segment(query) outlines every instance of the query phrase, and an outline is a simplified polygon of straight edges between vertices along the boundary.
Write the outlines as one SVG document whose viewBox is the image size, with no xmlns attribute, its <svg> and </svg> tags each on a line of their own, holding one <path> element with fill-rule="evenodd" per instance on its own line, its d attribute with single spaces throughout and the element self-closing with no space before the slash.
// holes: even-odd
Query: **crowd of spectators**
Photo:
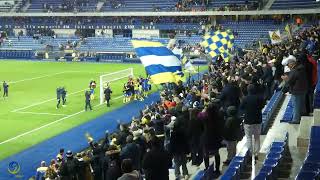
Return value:
<svg viewBox="0 0 320 180">
<path fill-rule="evenodd" d="M 294 112 L 293 123 L 299 123 L 301 114 L 307 115 L 312 112 L 312 102 L 313 92 L 317 79 L 316 61 L 319 60 L 319 42 L 320 26 L 316 26 L 301 32 L 287 43 L 275 45 L 265 45 L 262 50 L 251 51 L 240 57 L 235 57 L 227 64 L 221 59 L 209 64 L 209 71 L 203 75 L 200 80 L 189 80 L 184 86 L 181 81 L 177 84 L 163 84 L 163 89 L 160 93 L 161 97 L 159 101 L 148 106 L 140 112 L 139 116 L 133 117 L 131 123 L 127 124 L 119 123 L 119 130 L 111 135 L 107 131 L 105 138 L 99 142 L 94 141 L 89 135 L 87 139 L 90 145 L 90 150 L 75 154 L 68 150 L 65 155 L 63 148 L 56 158 L 51 161 L 48 167 L 43 161 L 37 172 L 37 177 L 45 177 L 52 180 L 57 178 L 70 180 L 89 179 L 122 180 L 126 179 L 137 180 L 144 176 L 148 180 L 164 180 L 169 179 L 169 168 L 174 167 L 176 179 L 188 179 L 189 175 L 186 163 L 190 160 L 195 167 L 204 162 L 206 170 L 211 166 L 213 167 L 211 172 L 214 178 L 219 177 L 221 170 L 219 149 L 226 146 L 228 155 L 223 165 L 228 165 L 235 154 L 237 142 L 245 135 L 247 139 L 247 145 L 252 155 L 256 158 L 260 148 L 260 133 L 262 118 L 262 109 L 274 91 L 290 92 L 294 102 Z M 209 155 L 213 155 L 214 161 L 210 166 L 209 162 Z M 252 134 L 255 138 L 252 143 Z"/>
<path fill-rule="evenodd" d="M 115 23 L 122 23 L 130 25 L 134 25 L 143 24 L 147 25 L 154 24 L 180 23 L 201 24 L 206 24 L 211 20 L 207 17 L 203 17 L 199 16 L 193 17 L 185 17 L 181 16 L 175 17 L 168 17 L 160 16 L 158 17 L 93 17 L 95 18 L 89 17 L 12 17 L 14 18 L 1 17 L 0 20 L 6 25 L 15 25 L 19 26 L 24 25 L 67 25 L 100 24 L 109 25 L 115 25 Z"/>
<path fill-rule="evenodd" d="M 218 8 L 216 8 L 216 10 L 221 11 L 240 11 L 257 10 L 259 7 L 259 2 L 252 2 L 250 3 L 249 1 L 245 1 L 245 4 L 241 5 L 237 4 L 231 4 L 224 6 L 222 6 Z"/>
<path fill-rule="evenodd" d="M 90 1 L 88 0 L 63 0 L 63 2 L 57 6 L 52 5 L 54 4 L 48 3 L 43 3 L 43 8 L 42 8 L 44 12 L 77 12 L 82 11 L 90 6 Z M 95 3 L 97 2 L 95 1 L 94 1 Z"/>
<path fill-rule="evenodd" d="M 180 0 L 176 3 L 175 8 L 175 10 L 178 11 L 188 11 L 197 9 L 198 10 L 202 10 L 202 11 L 206 10 L 207 7 L 209 2 L 208 0 Z"/>
<path fill-rule="evenodd" d="M 125 4 L 123 0 L 110 0 L 110 2 L 111 8 L 118 9 L 122 7 L 125 7 Z"/>
</svg>

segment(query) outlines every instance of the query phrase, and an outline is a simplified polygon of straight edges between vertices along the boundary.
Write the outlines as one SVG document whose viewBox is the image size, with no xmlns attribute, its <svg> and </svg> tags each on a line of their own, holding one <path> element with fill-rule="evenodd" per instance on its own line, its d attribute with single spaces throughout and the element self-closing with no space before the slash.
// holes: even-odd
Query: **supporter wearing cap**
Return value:
<svg viewBox="0 0 320 180">
<path fill-rule="evenodd" d="M 45 178 L 45 174 L 48 168 L 46 165 L 46 162 L 44 161 L 42 161 L 39 168 L 37 168 L 36 176 L 36 180 L 41 180 Z"/>
<path fill-rule="evenodd" d="M 77 179 L 78 173 L 78 167 L 79 163 L 77 159 L 73 157 L 73 152 L 69 150 L 68 150 L 66 154 L 66 158 L 67 158 L 65 163 L 60 167 L 60 175 L 62 179 L 68 179 L 73 180 Z"/>
<path fill-rule="evenodd" d="M 289 58 L 287 62 L 288 67 L 290 68 L 290 72 L 286 80 L 286 83 L 289 88 L 289 91 L 292 95 L 292 100 L 294 108 L 293 113 L 293 119 L 291 123 L 295 124 L 299 124 L 301 119 L 301 113 L 305 113 L 306 109 L 305 104 L 305 96 L 307 92 L 308 87 L 307 86 L 307 77 L 305 67 L 301 64 L 297 64 L 297 62 L 295 58 Z M 286 89 L 283 90 L 286 92 Z"/>
</svg>

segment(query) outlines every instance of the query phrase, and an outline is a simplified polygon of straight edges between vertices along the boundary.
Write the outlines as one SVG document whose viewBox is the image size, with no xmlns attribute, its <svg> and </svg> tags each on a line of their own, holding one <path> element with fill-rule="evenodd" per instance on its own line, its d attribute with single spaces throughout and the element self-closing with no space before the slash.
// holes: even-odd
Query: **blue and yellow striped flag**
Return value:
<svg viewBox="0 0 320 180">
<path fill-rule="evenodd" d="M 209 55 L 214 59 L 218 58 L 221 55 L 225 61 L 226 62 L 228 62 L 230 58 L 230 54 L 229 52 L 230 50 L 233 46 L 234 41 L 234 37 L 232 33 L 228 30 L 226 31 L 220 32 L 222 31 L 217 31 L 213 33 L 205 35 L 203 38 L 204 38 L 204 41 L 200 44 L 207 50 Z"/>
<path fill-rule="evenodd" d="M 159 84 L 163 83 L 172 82 L 176 83 L 181 79 L 183 75 L 181 66 L 181 62 L 178 57 L 176 57 L 174 53 L 169 49 L 159 42 L 146 41 L 136 40 L 132 40 L 132 44 L 136 52 L 145 68 L 148 75 L 150 75 L 151 81 L 155 84 Z"/>
</svg>

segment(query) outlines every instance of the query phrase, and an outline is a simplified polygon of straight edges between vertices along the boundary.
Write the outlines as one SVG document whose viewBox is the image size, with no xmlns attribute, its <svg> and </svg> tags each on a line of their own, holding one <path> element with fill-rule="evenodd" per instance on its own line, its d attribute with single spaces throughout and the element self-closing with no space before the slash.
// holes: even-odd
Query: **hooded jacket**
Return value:
<svg viewBox="0 0 320 180">
<path fill-rule="evenodd" d="M 118 180 L 140 180 L 142 179 L 140 173 L 136 170 L 132 171 L 133 172 L 123 174 L 122 176 L 117 179 Z"/>
<path fill-rule="evenodd" d="M 298 94 L 302 94 L 307 92 L 308 88 L 307 80 L 307 76 L 306 71 L 303 65 L 301 64 L 300 64 L 295 67 L 295 68 L 290 71 L 289 76 L 287 83 L 288 84 L 290 93 L 294 95 Z"/>
</svg>

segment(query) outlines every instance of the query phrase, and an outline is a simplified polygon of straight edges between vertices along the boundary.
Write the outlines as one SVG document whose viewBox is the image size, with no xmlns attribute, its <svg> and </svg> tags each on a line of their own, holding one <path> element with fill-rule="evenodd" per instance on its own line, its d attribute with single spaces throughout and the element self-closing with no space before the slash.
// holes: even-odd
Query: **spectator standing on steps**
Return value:
<svg viewBox="0 0 320 180">
<path fill-rule="evenodd" d="M 245 135 L 247 139 L 247 145 L 248 149 L 250 149 L 251 154 L 255 156 L 256 160 L 258 157 L 258 153 L 260 149 L 260 136 L 261 132 L 262 114 L 262 110 L 264 106 L 264 101 L 262 96 L 258 95 L 255 89 L 254 85 L 250 84 L 247 88 L 248 94 L 249 95 L 245 96 L 240 106 L 240 110 L 241 114 L 244 114 L 244 127 Z M 252 136 L 254 136 L 254 145 L 252 141 L 252 140 Z M 254 146 L 254 153 L 253 150 L 253 144 Z"/>
<path fill-rule="evenodd" d="M 296 58 L 289 58 L 287 62 L 288 67 L 290 68 L 290 72 L 288 76 L 284 76 L 282 77 L 286 82 L 288 88 L 289 86 L 289 91 L 292 95 L 293 109 L 293 118 L 291 122 L 289 123 L 294 124 L 299 124 L 301 119 L 301 114 L 305 113 L 306 109 L 305 104 L 305 97 L 308 89 L 307 80 L 306 82 L 307 76 L 306 71 L 304 66 L 302 65 L 304 64 L 297 64 L 297 62 Z M 287 90 L 285 87 L 283 90 L 285 93 Z"/>
<path fill-rule="evenodd" d="M 86 90 L 85 93 L 85 110 L 86 112 L 89 106 L 90 111 L 91 109 L 92 111 L 91 100 L 91 94 L 90 90 Z"/>
</svg>

